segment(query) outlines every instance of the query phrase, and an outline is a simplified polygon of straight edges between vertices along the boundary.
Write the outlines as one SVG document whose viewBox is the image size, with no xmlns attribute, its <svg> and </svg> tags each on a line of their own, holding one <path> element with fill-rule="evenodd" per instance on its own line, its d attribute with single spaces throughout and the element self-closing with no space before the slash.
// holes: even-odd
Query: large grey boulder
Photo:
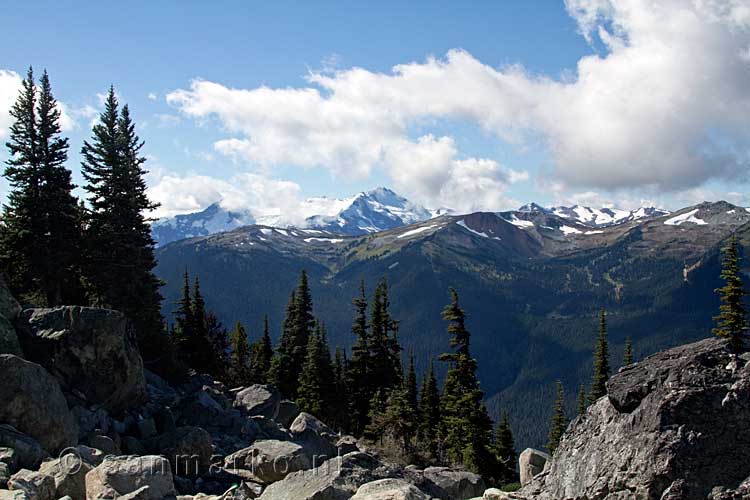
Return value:
<svg viewBox="0 0 750 500">
<path fill-rule="evenodd" d="M 324 461 L 337 455 L 337 449 L 334 443 L 338 442 L 338 436 L 320 420 L 308 413 L 302 412 L 297 417 L 291 425 L 289 429 L 294 440 L 304 446 L 307 452 L 311 457 L 315 457 L 315 464 L 316 466 Z"/>
<path fill-rule="evenodd" d="M 53 453 L 63 448 L 77 444 L 78 436 L 77 425 L 68 407 L 57 380 L 39 365 L 10 354 L 0 354 L 0 369 L 3 379 L 0 383 L 0 421 L 10 425 L 19 431 L 32 437 L 47 451 Z"/>
<path fill-rule="evenodd" d="M 23 312 L 19 325 L 19 336 L 23 350 L 31 360 L 43 366 L 59 380 L 64 391 L 83 395 L 88 403 L 100 405 L 111 413 L 117 414 L 146 402 L 147 396 L 142 360 L 137 347 L 135 333 L 126 317 L 117 311 L 75 306 L 50 309 L 31 309 Z"/>
<path fill-rule="evenodd" d="M 149 486 L 145 498 L 149 500 L 158 500 L 176 496 L 172 474 L 169 462 L 165 458 L 157 456 L 146 456 L 142 457 L 109 457 L 86 475 L 86 500 L 100 500 L 118 498 L 136 492 L 145 486 Z"/>
<path fill-rule="evenodd" d="M 224 467 L 229 470 L 245 470 L 250 471 L 252 477 L 261 483 L 268 484 L 284 479 L 290 473 L 311 468 L 312 462 L 301 445 L 292 442 L 272 440 L 261 440 L 256 442 L 250 447 L 240 450 L 225 458 Z"/>
<path fill-rule="evenodd" d="M 11 426 L 6 424 L 0 424 L 0 446 L 13 450 L 15 465 L 11 462 L 8 462 L 11 467 L 11 472 L 15 472 L 19 468 L 24 468 L 33 470 L 37 469 L 43 460 L 49 456 L 38 441 L 27 435 L 20 432 Z"/>
<path fill-rule="evenodd" d="M 39 472 L 53 478 L 56 499 L 64 496 L 68 496 L 75 500 L 84 500 L 86 496 L 85 479 L 86 475 L 93 467 L 85 462 L 75 453 L 68 453 L 57 459 L 43 463 Z"/>
<path fill-rule="evenodd" d="M 12 491 L 20 491 L 24 493 L 29 500 L 54 500 L 56 498 L 54 479 L 50 476 L 41 472 L 31 471 L 26 469 L 22 469 L 14 474 L 8 482 L 8 488 Z"/>
<path fill-rule="evenodd" d="M 668 500 L 706 498 L 715 487 L 734 489 L 750 475 L 750 434 L 747 430 L 750 415 L 750 355 L 732 355 L 723 340 L 708 339 L 655 354 L 639 363 L 622 368 L 607 384 L 608 395 L 600 399 L 569 426 L 546 471 L 517 493 L 521 496 L 544 500 L 572 498 Z"/>
<path fill-rule="evenodd" d="M 259 499 L 264 500 L 346 500 L 351 498 L 362 485 L 381 479 L 385 479 L 398 476 L 400 471 L 393 467 L 382 464 L 374 457 L 366 453 L 357 452 L 331 459 L 314 469 L 296 472 L 288 475 L 285 479 L 269 485 Z"/>
<path fill-rule="evenodd" d="M 428 467 L 423 472 L 424 477 L 435 484 L 449 495 L 456 500 L 466 500 L 482 495 L 486 488 L 486 485 L 480 476 L 471 472 L 463 470 L 445 467 Z"/>
<path fill-rule="evenodd" d="M 361 486 L 357 491 L 355 495 L 351 497 L 351 500 L 429 500 L 432 498 L 404 479 L 388 478 L 367 483 Z"/>
<path fill-rule="evenodd" d="M 198 427 L 184 426 L 146 441 L 146 448 L 149 452 L 165 456 L 170 462 L 174 474 L 181 476 L 194 476 L 207 471 L 211 464 L 212 446 L 212 440 L 210 434 L 204 429 Z"/>
<path fill-rule="evenodd" d="M 234 407 L 239 408 L 251 416 L 262 416 L 274 420 L 277 418 L 281 400 L 281 396 L 278 390 L 272 385 L 266 385 L 256 384 L 238 391 L 235 397 Z"/>
<path fill-rule="evenodd" d="M 551 459 L 550 455 L 541 451 L 530 448 L 528 448 L 519 455 L 519 467 L 520 483 L 523 485 L 529 484 L 533 478 L 544 471 L 545 466 Z"/>
<path fill-rule="evenodd" d="M 24 357 L 21 348 L 15 329 L 9 320 L 0 314 L 0 354 L 13 354 L 20 357 Z"/>
</svg>

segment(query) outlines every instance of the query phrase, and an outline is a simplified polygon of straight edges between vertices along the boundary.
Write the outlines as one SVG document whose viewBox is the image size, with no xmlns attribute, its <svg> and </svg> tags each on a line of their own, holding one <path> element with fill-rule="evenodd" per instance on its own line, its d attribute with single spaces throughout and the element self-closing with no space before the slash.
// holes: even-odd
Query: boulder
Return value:
<svg viewBox="0 0 750 500">
<path fill-rule="evenodd" d="M 428 467 L 423 472 L 424 477 L 436 485 L 446 493 L 456 500 L 466 500 L 482 495 L 486 488 L 485 483 L 479 475 L 463 470 L 446 467 Z"/>
<path fill-rule="evenodd" d="M 14 327 L 13 326 L 10 321 L 0 314 L 0 354 L 12 354 L 21 357 L 23 357 L 20 344 Z"/>
<path fill-rule="evenodd" d="M 254 416 L 249 418 L 248 418 L 243 427 L 247 427 L 241 432 L 245 435 L 250 436 L 253 432 L 257 430 L 257 437 L 266 439 L 281 440 L 283 441 L 292 439 L 291 434 L 285 430 L 277 423 L 275 421 L 263 416 Z"/>
<path fill-rule="evenodd" d="M 107 411 L 104 408 L 90 409 L 77 405 L 70 410 L 77 422 L 79 430 L 79 436 L 83 437 L 95 431 L 107 433 L 109 429 L 109 420 Z"/>
<path fill-rule="evenodd" d="M 519 455 L 519 469 L 520 481 L 522 485 L 528 484 L 537 475 L 543 472 L 545 466 L 551 459 L 550 455 L 541 451 L 530 448 L 528 448 Z"/>
<path fill-rule="evenodd" d="M 167 457 L 175 474 L 181 476 L 194 476 L 207 471 L 211 464 L 212 446 L 212 439 L 207 431 L 198 427 L 185 426 L 176 428 L 175 430 L 148 440 L 145 444 L 146 448 L 149 452 Z"/>
<path fill-rule="evenodd" d="M 358 441 L 354 436 L 346 435 L 339 438 L 336 443 L 337 453 L 339 455 L 344 455 L 353 452 L 359 451 Z"/>
<path fill-rule="evenodd" d="M 23 491 L 17 490 L 16 491 L 0 490 L 0 500 L 29 500 L 29 496 L 26 495 Z M 64 499 L 59 499 L 62 500 Z"/>
<path fill-rule="evenodd" d="M 0 315 L 11 321 L 15 320 L 20 314 L 22 309 L 20 305 L 10 292 L 4 280 L 0 275 Z"/>
<path fill-rule="evenodd" d="M 601 398 L 570 424 L 546 471 L 516 493 L 520 496 L 544 500 L 567 498 L 593 498 L 611 500 L 623 498 L 656 499 L 705 498 L 717 487 L 733 489 L 750 476 L 750 433 L 746 431 L 750 416 L 750 365 L 745 354 L 738 356 L 729 352 L 725 340 L 708 339 L 658 353 L 638 363 L 622 368 L 607 384 L 608 395 Z"/>
<path fill-rule="evenodd" d="M 382 464 L 374 457 L 365 453 L 357 452 L 328 460 L 315 469 L 291 473 L 284 479 L 268 486 L 259 499 L 263 500 L 338 500 L 351 498 L 362 485 L 381 479 L 399 476 L 399 471 L 391 466 Z"/>
<path fill-rule="evenodd" d="M 137 347 L 135 334 L 130 323 L 123 314 L 113 310 L 82 307 L 59 307 L 52 309 L 32 309 L 24 311 L 20 322 L 19 335 L 24 352 L 28 353 L 31 360 L 43 366 L 59 380 L 64 391 L 83 395 L 88 403 L 99 405 L 111 413 L 117 414 L 146 402 L 147 396 L 142 360 Z"/>
<path fill-rule="evenodd" d="M 294 421 L 290 427 L 290 431 L 294 440 L 303 445 L 309 456 L 317 458 L 315 465 L 322 463 L 325 459 L 333 457 L 337 455 L 337 449 L 334 443 L 338 440 L 338 436 L 322 422 L 312 415 L 302 411 Z"/>
<path fill-rule="evenodd" d="M 125 454 L 140 456 L 148 454 L 145 447 L 139 440 L 134 437 L 130 436 L 124 436 L 122 439 L 122 449 Z"/>
<path fill-rule="evenodd" d="M 245 470 L 250 471 L 252 477 L 265 484 L 269 484 L 283 479 L 290 473 L 311 468 L 312 463 L 310 458 L 305 452 L 302 446 L 292 442 L 272 440 L 261 440 L 255 442 L 252 446 L 238 451 L 225 458 L 225 468 L 231 470 Z"/>
<path fill-rule="evenodd" d="M 8 482 L 12 474 L 10 467 L 4 462 L 0 462 L 0 489 L 6 488 Z"/>
<path fill-rule="evenodd" d="M 13 448 L 5 447 L 0 447 L 0 463 L 6 465 L 9 471 L 13 474 L 18 468 L 18 455 Z"/>
<path fill-rule="evenodd" d="M 86 494 L 85 479 L 86 475 L 93 467 L 85 462 L 75 453 L 68 453 L 60 458 L 43 463 L 40 469 L 40 473 L 52 477 L 54 482 L 55 492 L 55 499 L 64 496 L 68 496 L 76 500 L 84 500 Z"/>
<path fill-rule="evenodd" d="M 367 483 L 361 486 L 357 491 L 355 495 L 351 497 L 351 500 L 430 500 L 430 497 L 412 484 L 402 479 L 387 478 Z"/>
<path fill-rule="evenodd" d="M 300 413 L 300 410 L 298 406 L 295 402 L 288 400 L 283 400 L 280 402 L 278 414 L 275 420 L 286 429 L 289 428 Z"/>
<path fill-rule="evenodd" d="M 83 441 L 88 447 L 99 450 L 105 455 L 117 456 L 123 454 L 120 448 L 117 444 L 111 437 L 97 433 L 93 433 L 84 437 Z"/>
<path fill-rule="evenodd" d="M 256 384 L 238 391 L 235 397 L 234 407 L 239 408 L 251 416 L 262 416 L 273 420 L 277 418 L 281 400 L 280 394 L 274 386 L 267 385 Z"/>
<path fill-rule="evenodd" d="M 24 468 L 33 470 L 37 469 L 43 460 L 49 456 L 48 454 L 36 440 L 18 431 L 9 425 L 4 424 L 0 424 L 0 445 L 5 450 L 12 450 L 13 459 L 9 459 L 10 452 L 7 451 L 3 453 L 3 461 L 11 467 L 11 471 L 14 472 L 19 468 Z"/>
<path fill-rule="evenodd" d="M 78 436 L 77 424 L 69 410 L 65 399 L 58 383 L 46 370 L 39 365 L 10 354 L 0 354 L 0 371 L 3 375 L 3 380 L 0 384 L 0 422 L 8 424 L 38 441 L 45 450 L 53 453 L 63 448 L 77 444 Z"/>
<path fill-rule="evenodd" d="M 20 491 L 24 493 L 29 500 L 53 500 L 56 498 L 55 493 L 55 486 L 54 479 L 49 475 L 39 472 L 31 471 L 27 469 L 22 469 L 14 474 L 8 482 L 8 486 L 11 491 Z"/>
<path fill-rule="evenodd" d="M 172 497 L 176 495 L 170 464 L 165 458 L 157 456 L 146 456 L 142 457 L 108 457 L 98 466 L 86 474 L 86 500 L 99 500 L 117 498 L 136 492 L 144 486 L 148 486 L 146 500 L 160 500 L 166 497 Z"/>
<path fill-rule="evenodd" d="M 499 489 L 495 488 L 491 488 L 486 490 L 481 498 L 484 500 L 511 500 L 512 498 L 508 493 L 504 492 Z"/>
</svg>

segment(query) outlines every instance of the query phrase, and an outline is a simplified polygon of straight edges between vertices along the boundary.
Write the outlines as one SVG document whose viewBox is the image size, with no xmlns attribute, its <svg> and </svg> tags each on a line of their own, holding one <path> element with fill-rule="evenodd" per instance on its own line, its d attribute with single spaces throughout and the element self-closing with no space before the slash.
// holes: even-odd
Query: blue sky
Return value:
<svg viewBox="0 0 750 500">
<path fill-rule="evenodd" d="M 672 21 L 682 2 L 633 0 L 613 6 L 591 0 L 539 1 L 493 2 L 131 2 L 127 4 L 22 2 L 4 8 L 0 68 L 6 75 L 0 94 L 12 92 L 10 73 L 23 74 L 28 64 L 47 69 L 70 122 L 71 168 L 78 171 L 78 150 L 100 105 L 99 96 L 112 83 L 136 117 L 153 173 L 149 181 L 166 214 L 197 209 L 214 200 L 266 210 L 279 207 L 278 197 L 339 196 L 385 184 L 429 206 L 450 206 L 460 210 L 505 208 L 526 201 L 630 205 L 650 202 L 673 207 L 706 199 L 726 198 L 745 204 L 748 115 L 748 63 L 742 52 L 750 44 L 748 19 L 728 0 L 725 9 L 704 13 L 696 6 L 679 26 Z M 716 23 L 701 23 L 710 13 L 720 17 Z M 690 83 L 697 71 L 703 74 L 704 83 Z M 695 53 L 693 44 L 706 45 L 706 54 Z M 715 55 L 717 46 L 729 55 Z"/>
</svg>

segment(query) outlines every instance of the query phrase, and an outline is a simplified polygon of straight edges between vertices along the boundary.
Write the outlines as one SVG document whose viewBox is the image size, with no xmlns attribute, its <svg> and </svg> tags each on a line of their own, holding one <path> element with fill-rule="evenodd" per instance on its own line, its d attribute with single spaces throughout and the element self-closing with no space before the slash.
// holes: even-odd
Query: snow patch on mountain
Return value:
<svg viewBox="0 0 750 500">
<path fill-rule="evenodd" d="M 666 220 L 664 223 L 666 225 L 671 225 L 678 226 L 684 223 L 691 223 L 699 225 L 706 225 L 707 222 L 695 216 L 699 209 L 694 209 L 694 210 L 684 213 Z"/>
</svg>

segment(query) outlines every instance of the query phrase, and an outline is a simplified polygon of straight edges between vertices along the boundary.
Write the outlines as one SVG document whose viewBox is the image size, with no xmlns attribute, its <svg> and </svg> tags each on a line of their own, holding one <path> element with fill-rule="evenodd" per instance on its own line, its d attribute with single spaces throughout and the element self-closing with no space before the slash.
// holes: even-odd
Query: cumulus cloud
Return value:
<svg viewBox="0 0 750 500">
<path fill-rule="evenodd" d="M 423 200 L 464 207 L 487 202 L 486 209 L 509 202 L 505 194 L 510 180 L 524 180 L 524 173 L 514 173 L 487 158 L 475 158 L 458 151 L 452 137 L 411 136 L 409 130 L 433 120 L 469 120 L 503 141 L 521 145 L 540 140 L 553 159 L 549 180 L 569 188 L 616 190 L 649 187 L 663 192 L 690 189 L 713 179 L 737 179 L 743 175 L 748 163 L 750 100 L 750 10 L 745 0 L 706 1 L 700 0 L 567 0 L 565 5 L 585 38 L 604 53 L 585 55 L 565 77 L 529 74 L 520 64 L 494 68 L 462 50 L 452 50 L 444 57 L 398 65 L 388 74 L 357 68 L 311 72 L 301 88 L 268 88 L 236 89 L 205 80 L 194 80 L 189 88 L 168 93 L 167 101 L 185 114 L 201 120 L 215 116 L 230 136 L 214 144 L 217 151 L 262 167 L 287 164 L 303 167 L 324 166 L 337 175 L 363 178 L 382 168 L 393 180 L 396 188 Z"/>
</svg>

